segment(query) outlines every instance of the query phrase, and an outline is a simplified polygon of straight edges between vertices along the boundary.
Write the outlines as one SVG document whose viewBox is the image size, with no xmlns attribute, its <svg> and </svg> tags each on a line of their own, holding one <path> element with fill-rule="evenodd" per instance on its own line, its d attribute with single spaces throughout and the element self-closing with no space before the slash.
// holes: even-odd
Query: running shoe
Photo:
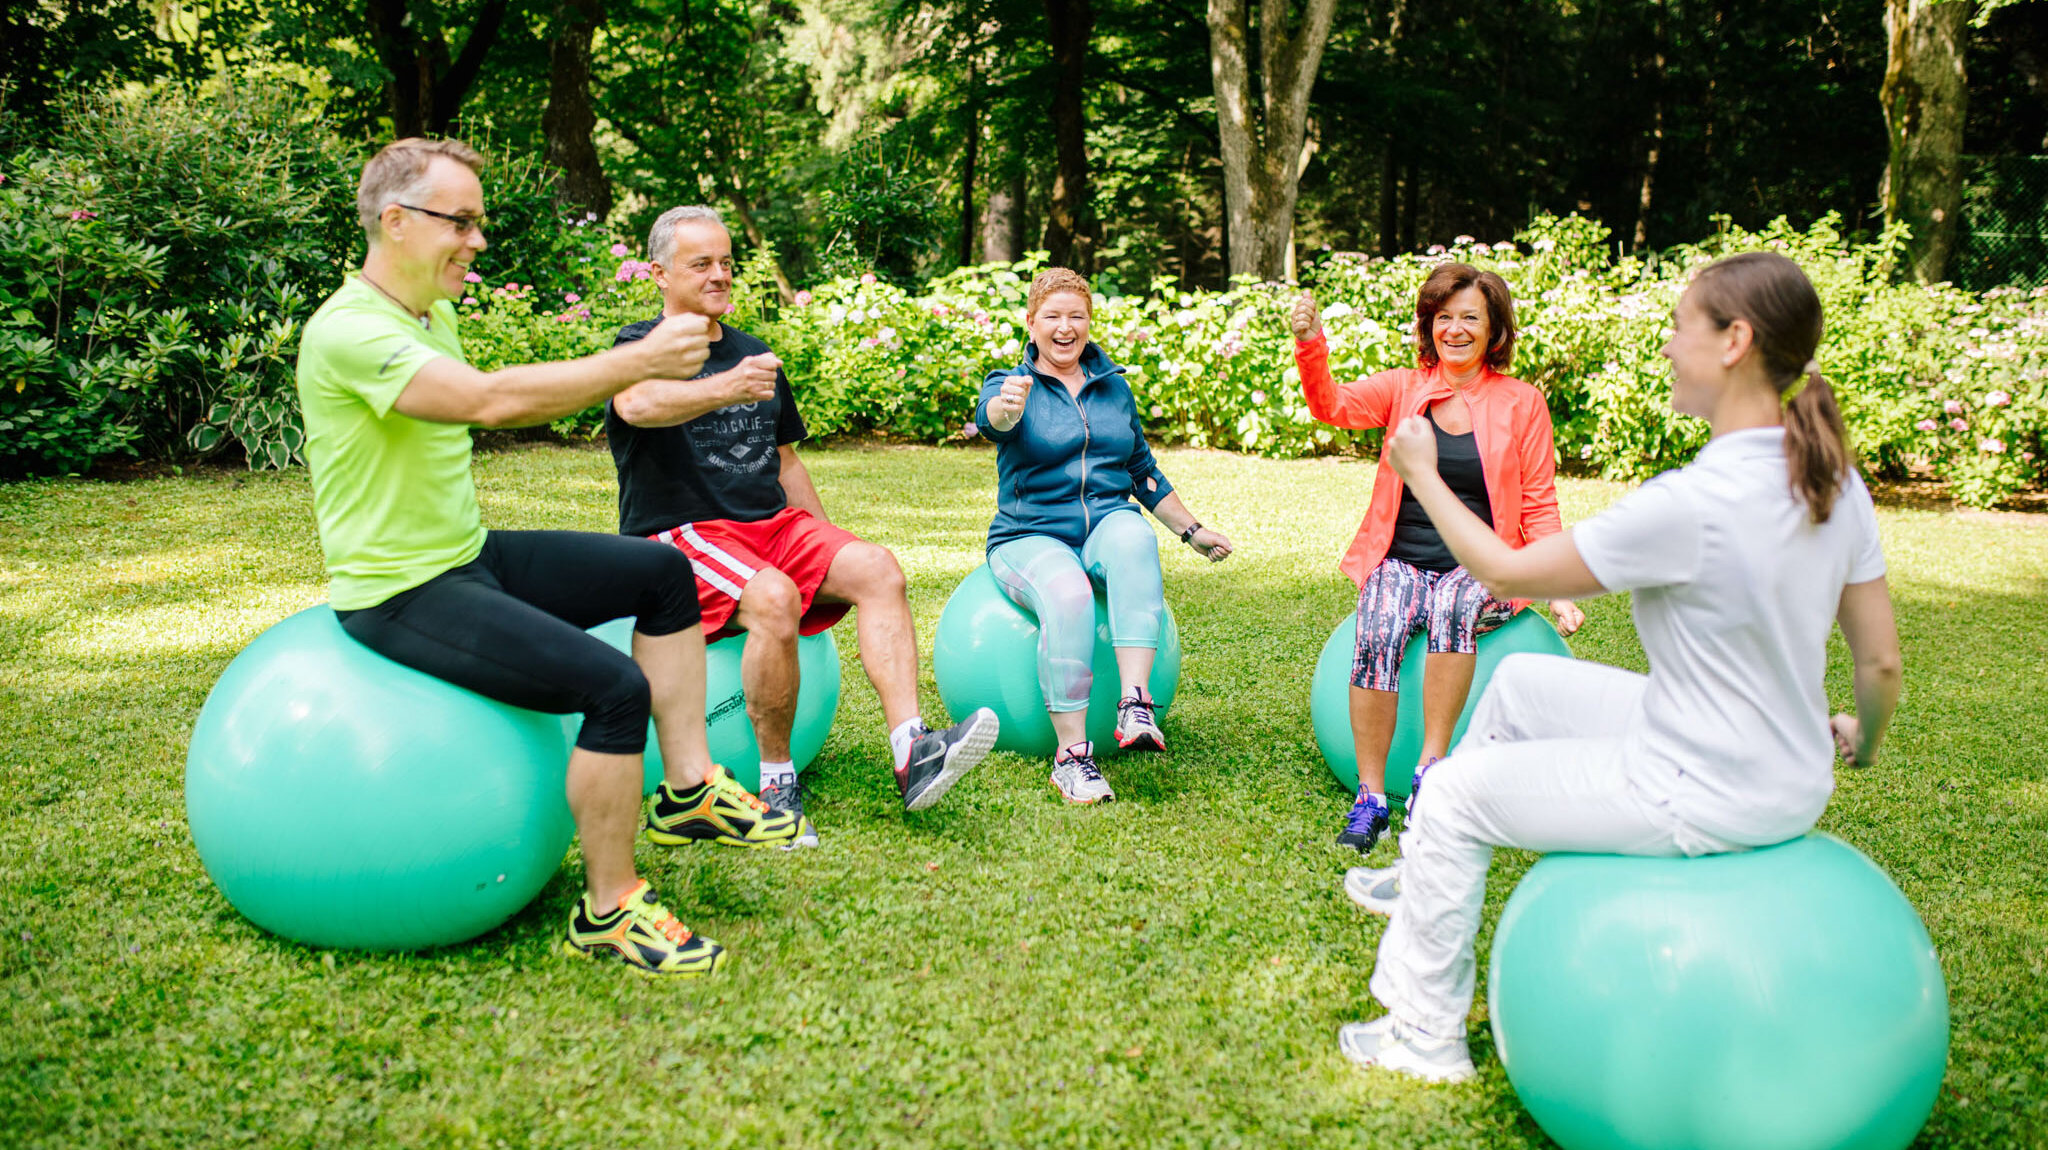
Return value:
<svg viewBox="0 0 2048 1150">
<path fill-rule="evenodd" d="M 612 910 L 602 914 L 594 912 L 587 895 L 578 899 L 571 916 L 564 950 L 579 957 L 615 957 L 641 973 L 690 977 L 714 973 L 725 952 L 719 944 L 689 930 L 654 898 L 649 883 L 642 879 Z"/>
<path fill-rule="evenodd" d="M 1154 703 L 1140 688 L 1136 693 L 1121 700 L 1118 705 L 1118 720 L 1114 735 L 1121 749 L 1162 752 L 1166 749 L 1163 735 L 1156 721 Z"/>
<path fill-rule="evenodd" d="M 1354 805 L 1347 817 L 1345 827 L 1336 837 L 1336 844 L 1341 847 L 1351 847 L 1363 855 L 1372 850 L 1388 827 L 1390 819 L 1390 809 L 1385 797 L 1371 792 L 1361 787 Z"/>
<path fill-rule="evenodd" d="M 970 770 L 982 760 L 993 746 L 999 734 L 999 719 L 991 709 L 984 707 L 975 710 L 966 720 L 942 731 L 926 729 L 913 740 L 899 784 L 905 809 L 909 811 L 921 811 L 934 805 Z"/>
<path fill-rule="evenodd" d="M 1347 870 L 1343 884 L 1346 895 L 1357 905 L 1373 913 L 1391 917 L 1400 893 L 1400 864 L 1398 860 L 1391 866 L 1380 868 L 1357 867 Z"/>
<path fill-rule="evenodd" d="M 819 845 L 819 839 L 815 826 L 804 817 L 801 777 L 793 773 L 785 781 L 764 781 L 758 795 L 771 813 L 794 815 L 800 822 L 803 829 L 790 847 L 814 847 Z"/>
<path fill-rule="evenodd" d="M 1405 818 L 1412 819 L 1415 812 L 1425 774 L 1437 763 L 1441 761 L 1444 756 L 1436 756 L 1418 764 L 1413 773 L 1410 784 L 1409 793 L 1404 802 Z"/>
<path fill-rule="evenodd" d="M 1050 778 L 1052 783 L 1062 796 L 1071 804 L 1086 805 L 1115 799 L 1113 792 L 1099 771 L 1092 755 L 1092 743 L 1083 742 L 1062 750 L 1057 754 Z"/>
<path fill-rule="evenodd" d="M 797 845 L 806 831 L 816 834 L 802 814 L 771 811 L 766 803 L 739 785 L 721 766 L 713 764 L 700 786 L 679 792 L 665 780 L 658 786 L 647 820 L 649 840 L 662 845 L 681 845 L 704 840 L 742 847 L 785 847 Z"/>
<path fill-rule="evenodd" d="M 1476 1073 L 1465 1038 L 1432 1039 L 1418 1030 L 1402 1025 L 1390 1014 L 1372 1021 L 1349 1023 L 1340 1028 L 1339 1043 L 1341 1053 L 1363 1069 L 1376 1067 L 1409 1075 L 1433 1083 L 1455 1083 L 1473 1078 Z"/>
</svg>

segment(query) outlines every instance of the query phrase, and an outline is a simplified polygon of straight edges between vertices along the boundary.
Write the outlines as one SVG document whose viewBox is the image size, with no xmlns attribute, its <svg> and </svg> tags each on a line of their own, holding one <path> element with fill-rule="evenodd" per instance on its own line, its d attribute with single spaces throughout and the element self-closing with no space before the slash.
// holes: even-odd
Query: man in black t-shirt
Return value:
<svg viewBox="0 0 2048 1150">
<path fill-rule="evenodd" d="M 618 394 L 606 409 L 606 429 L 620 480 L 621 533 L 651 537 L 685 551 L 695 568 L 707 639 L 746 632 L 741 682 L 763 761 L 759 794 L 773 809 L 803 812 L 789 745 L 799 681 L 797 638 L 827 629 L 851 608 L 856 609 L 860 659 L 882 702 L 899 789 L 908 810 L 928 808 L 985 755 L 996 739 L 997 719 L 986 707 L 947 731 L 926 728 L 918 710 L 916 644 L 903 571 L 892 553 L 831 523 L 795 447 L 807 434 L 781 363 L 761 340 L 717 321 L 730 311 L 733 268 L 730 238 L 717 213 L 708 207 L 681 207 L 662 214 L 649 234 L 649 257 L 664 300 L 663 316 L 697 314 L 713 320 L 709 358 L 697 378 L 645 381 Z M 662 316 L 623 327 L 618 343 L 641 339 Z M 660 791 L 650 821 L 683 816 Z"/>
</svg>

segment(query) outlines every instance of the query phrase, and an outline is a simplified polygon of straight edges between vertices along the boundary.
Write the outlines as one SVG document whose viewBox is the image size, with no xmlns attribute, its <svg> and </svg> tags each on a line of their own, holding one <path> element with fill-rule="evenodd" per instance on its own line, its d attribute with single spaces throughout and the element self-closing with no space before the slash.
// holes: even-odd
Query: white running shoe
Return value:
<svg viewBox="0 0 2048 1150">
<path fill-rule="evenodd" d="M 1355 1022 L 1344 1025 L 1339 1031 L 1339 1047 L 1345 1056 L 1363 1069 L 1377 1067 L 1436 1083 L 1455 1083 L 1471 1079 L 1476 1073 L 1465 1038 L 1432 1039 L 1412 1028 L 1404 1026 L 1390 1014 L 1369 1022 Z"/>
<path fill-rule="evenodd" d="M 1375 914 L 1391 917 L 1400 893 L 1400 861 L 1396 860 L 1393 864 L 1383 868 L 1355 867 L 1346 871 L 1343 882 L 1345 893 L 1357 905 Z"/>
<path fill-rule="evenodd" d="M 1140 688 L 1135 693 L 1120 700 L 1115 739 L 1121 749 L 1162 752 L 1166 749 L 1163 734 L 1157 724 L 1153 700 Z"/>
<path fill-rule="evenodd" d="M 1052 783 L 1066 801 L 1079 806 L 1114 800 L 1113 792 L 1099 771 L 1092 755 L 1092 743 L 1083 742 L 1058 752 L 1050 777 Z"/>
</svg>

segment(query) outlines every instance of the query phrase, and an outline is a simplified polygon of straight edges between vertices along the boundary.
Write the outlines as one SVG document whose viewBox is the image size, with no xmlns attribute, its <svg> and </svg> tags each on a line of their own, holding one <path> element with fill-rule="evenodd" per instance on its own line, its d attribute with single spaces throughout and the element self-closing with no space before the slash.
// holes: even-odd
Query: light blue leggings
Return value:
<svg viewBox="0 0 2048 1150">
<path fill-rule="evenodd" d="M 1165 605 L 1157 539 L 1142 513 L 1118 511 L 1102 517 L 1079 550 L 1049 536 L 1035 535 L 1012 540 L 995 548 L 987 557 L 990 570 L 1010 600 L 1035 616 L 1039 624 L 1038 670 L 1042 692 L 1052 713 L 1085 710 L 1093 683 L 1092 660 L 1095 641 L 1094 587 L 1106 586 L 1111 644 L 1115 647 L 1157 648 Z"/>
</svg>

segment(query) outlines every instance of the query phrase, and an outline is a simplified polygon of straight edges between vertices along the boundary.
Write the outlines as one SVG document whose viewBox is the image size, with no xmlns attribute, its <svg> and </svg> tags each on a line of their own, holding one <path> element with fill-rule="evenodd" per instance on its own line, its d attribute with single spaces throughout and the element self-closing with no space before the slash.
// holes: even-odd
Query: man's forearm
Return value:
<svg viewBox="0 0 2048 1150">
<path fill-rule="evenodd" d="M 643 427 L 662 427 L 679 425 L 737 402 L 734 394 L 733 377 L 740 369 L 736 369 L 692 380 L 653 379 L 637 383 L 619 395 L 614 403 L 621 417 L 631 424 Z"/>
<path fill-rule="evenodd" d="M 492 427 L 529 426 L 579 412 L 602 402 L 646 376 L 648 355 L 630 345 L 575 360 L 509 366 L 483 375 L 482 382 L 487 399 L 477 423 Z"/>
</svg>

